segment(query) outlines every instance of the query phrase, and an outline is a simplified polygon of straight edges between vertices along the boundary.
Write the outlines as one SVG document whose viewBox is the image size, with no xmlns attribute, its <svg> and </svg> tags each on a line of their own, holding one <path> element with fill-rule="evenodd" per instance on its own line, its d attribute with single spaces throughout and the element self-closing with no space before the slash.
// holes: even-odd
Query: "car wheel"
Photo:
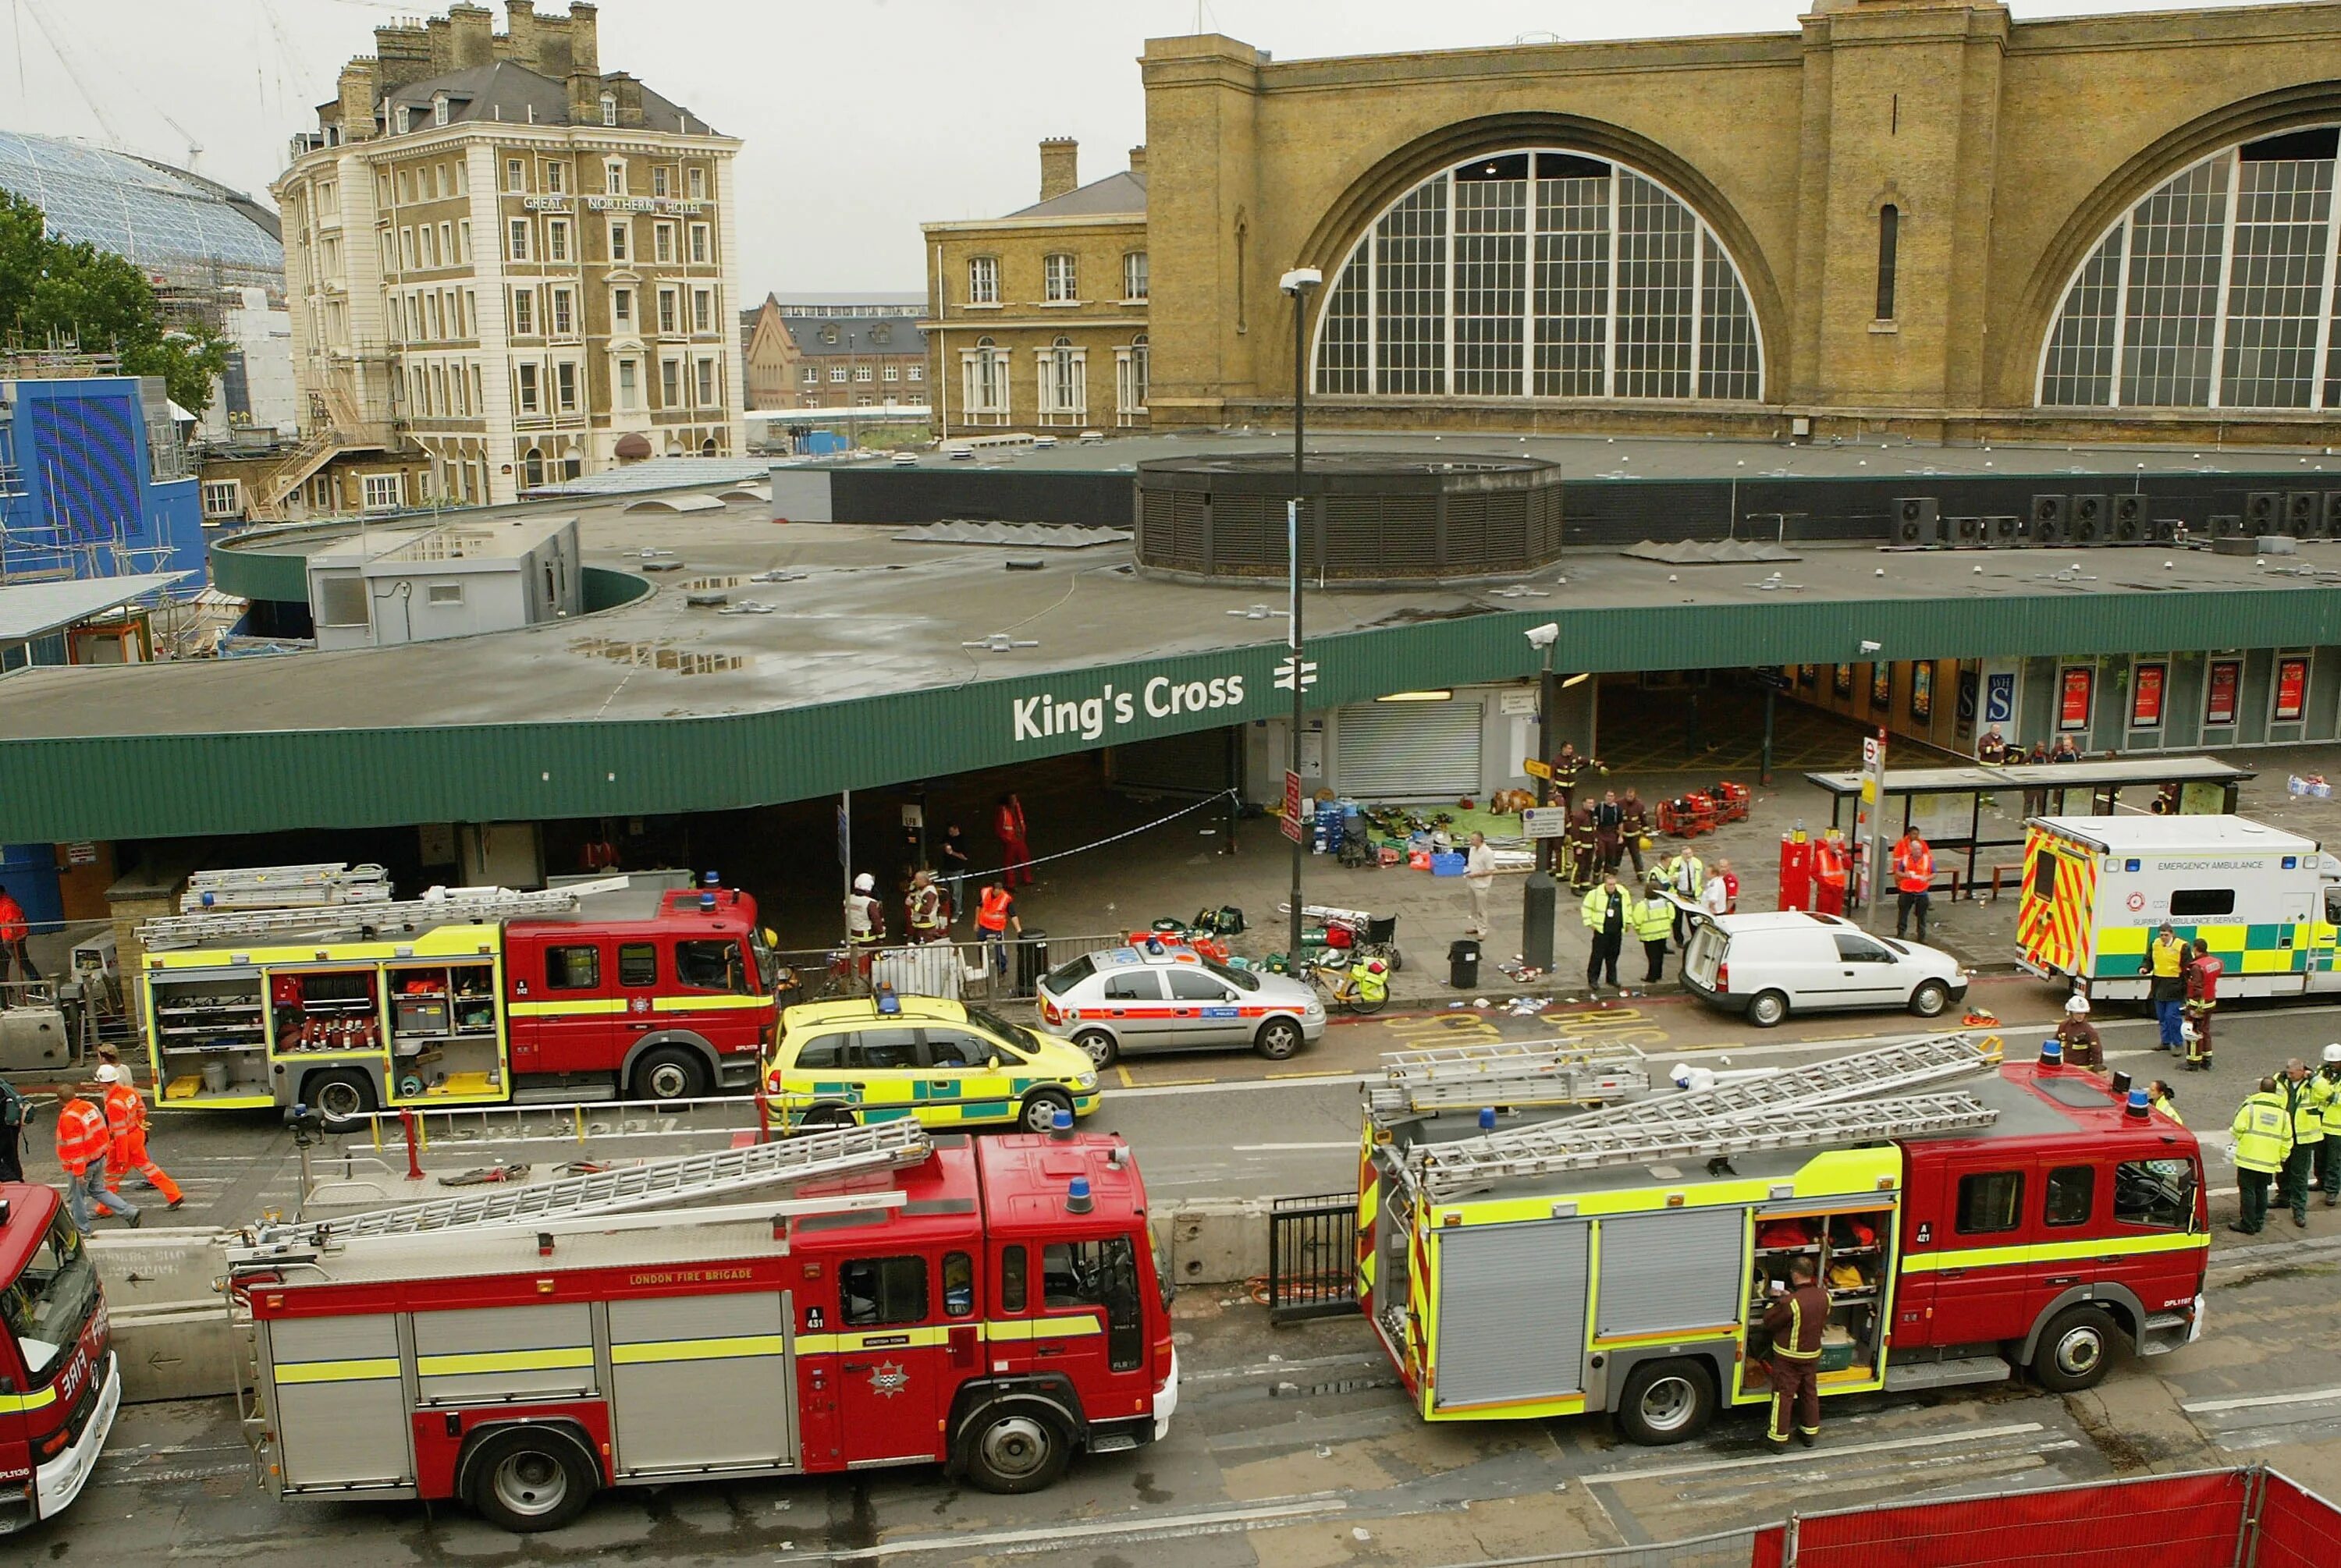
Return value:
<svg viewBox="0 0 2341 1568">
<path fill-rule="evenodd" d="M 2101 1382 L 2108 1370 L 2116 1345 L 2117 1329 L 2111 1318 L 2101 1308 L 2077 1305 L 2057 1315 L 2038 1340 L 2032 1364 L 2035 1378 L 2045 1390 L 2062 1394 L 2087 1389 Z"/>
<path fill-rule="evenodd" d="M 1304 1040 L 1300 1027 L 1294 1020 L 1284 1017 L 1271 1017 L 1261 1026 L 1255 1036 L 1255 1050 L 1262 1057 L 1271 1060 L 1284 1060 L 1294 1055 Z"/>
<path fill-rule="evenodd" d="M 303 1098 L 320 1115 L 326 1128 L 336 1132 L 351 1131 L 356 1123 L 377 1108 L 374 1081 L 366 1072 L 357 1069 L 338 1069 L 312 1075 L 303 1085 Z"/>
<path fill-rule="evenodd" d="M 684 1047 L 666 1047 L 649 1051 L 639 1061 L 633 1075 L 636 1099 L 675 1102 L 700 1097 L 706 1094 L 704 1065 L 695 1053 Z"/>
<path fill-rule="evenodd" d="M 1024 1101 L 1018 1119 L 1023 1131 L 1047 1134 L 1054 1129 L 1057 1114 L 1061 1109 L 1070 1116 L 1074 1112 L 1071 1098 L 1054 1090 L 1037 1090 L 1029 1095 Z"/>
<path fill-rule="evenodd" d="M 1615 1418 L 1618 1428 L 1629 1441 L 1647 1445 L 1667 1445 L 1685 1441 L 1706 1429 L 1717 1405 L 1714 1378 L 1707 1365 L 1688 1359 L 1645 1363 L 1629 1373 Z"/>
<path fill-rule="evenodd" d="M 1111 1034 L 1101 1029 L 1085 1030 L 1074 1037 L 1074 1043 L 1087 1054 L 1096 1068 L 1102 1071 L 1113 1066 L 1120 1054 L 1117 1041 Z"/>
<path fill-rule="evenodd" d="M 510 1532 L 529 1533 L 555 1530 L 576 1519 L 590 1501 L 598 1481 L 575 1439 L 558 1428 L 523 1428 L 510 1429 L 487 1437 L 471 1461 L 469 1500 L 483 1517 Z"/>
<path fill-rule="evenodd" d="M 854 1115 L 851 1109 L 843 1106 L 830 1105 L 816 1107 L 808 1111 L 798 1124 L 802 1131 L 839 1131 L 855 1125 Z"/>
<path fill-rule="evenodd" d="M 1042 1411 L 1021 1404 L 977 1413 L 964 1441 L 963 1469 L 970 1480 L 987 1492 L 1008 1494 L 1035 1493 L 1053 1484 L 1065 1472 L 1071 1454 L 1071 1440 L 1059 1420 Z"/>
<path fill-rule="evenodd" d="M 1748 1004 L 1746 1016 L 1753 1026 L 1762 1028 L 1775 1027 L 1787 1017 L 1789 1009 L 1787 996 L 1776 990 L 1767 990 L 1758 994 Z"/>
<path fill-rule="evenodd" d="M 1938 980 L 1927 980 L 1919 984 L 1912 992 L 1908 1009 L 1916 1016 L 1930 1018 L 1939 1016 L 1948 1007 L 1948 989 L 1943 983 Z"/>
</svg>

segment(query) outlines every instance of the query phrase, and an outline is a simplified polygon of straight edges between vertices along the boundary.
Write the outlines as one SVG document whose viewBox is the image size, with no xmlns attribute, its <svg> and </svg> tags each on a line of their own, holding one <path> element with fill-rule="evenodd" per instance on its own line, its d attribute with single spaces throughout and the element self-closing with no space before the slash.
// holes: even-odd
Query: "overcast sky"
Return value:
<svg viewBox="0 0 2341 1568">
<path fill-rule="evenodd" d="M 1490 0 L 603 0 L 600 30 L 603 68 L 629 71 L 746 144 L 738 164 L 744 293 L 921 290 L 921 221 L 1000 214 L 1037 198 L 1037 141 L 1051 134 L 1078 137 L 1084 181 L 1113 172 L 1144 134 L 1136 59 L 1147 36 L 1194 31 L 1197 21 L 1285 58 L 1499 45 L 1526 35 L 1572 39 L 1794 29 L 1800 0 L 1641 0 L 1632 5 Z M 264 197 L 293 132 L 310 127 L 344 59 L 372 50 L 371 28 L 429 8 L 431 0 L 10 0 L 0 34 L 0 127 L 72 136 L 184 165 L 194 142 L 200 173 Z M 2199 0 L 2016 0 L 2018 17 L 2202 8 Z M 540 12 L 559 12 L 566 0 L 539 0 Z"/>
</svg>

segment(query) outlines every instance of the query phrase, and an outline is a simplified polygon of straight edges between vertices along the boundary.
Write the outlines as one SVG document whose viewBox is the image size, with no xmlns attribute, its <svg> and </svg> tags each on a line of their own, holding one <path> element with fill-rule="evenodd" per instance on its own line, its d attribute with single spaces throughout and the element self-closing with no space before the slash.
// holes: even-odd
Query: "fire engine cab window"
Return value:
<svg viewBox="0 0 2341 1568">
<path fill-rule="evenodd" d="M 859 1327 L 921 1322 L 927 1315 L 927 1261 L 916 1255 L 848 1261 L 839 1270 L 841 1313 L 845 1325 Z"/>
<path fill-rule="evenodd" d="M 1956 1229 L 1961 1235 L 1987 1234 L 2014 1230 L 2020 1226 L 2024 1181 L 2022 1173 L 2010 1171 L 1969 1175 L 1959 1179 Z"/>
<path fill-rule="evenodd" d="M 2182 919 L 2227 916 L 2234 912 L 2236 894 L 2232 888 L 2175 889 L 2170 896 L 2169 913 L 2174 919 Z"/>
<path fill-rule="evenodd" d="M 748 994 L 744 962 L 736 940 L 682 940 L 675 943 L 676 966 L 679 984 L 694 988 L 724 991 L 733 994 Z"/>
<path fill-rule="evenodd" d="M 622 943 L 619 948 L 618 968 L 620 985 L 630 987 L 648 987 L 657 985 L 657 948 L 653 943 Z"/>
<path fill-rule="evenodd" d="M 1103 991 L 1104 999 L 1111 1001 L 1158 1001 L 1163 998 L 1160 978 L 1151 972 L 1138 973 L 1111 975 L 1106 981 Z"/>
<path fill-rule="evenodd" d="M 39 1388 L 50 1380 L 62 1356 L 72 1347 L 97 1295 L 95 1270 L 78 1232 L 61 1216 L 34 1250 L 19 1277 L 0 1293 L 0 1322 L 14 1339 L 25 1362 L 29 1388 Z"/>
<path fill-rule="evenodd" d="M 2116 1223 L 2170 1230 L 2191 1230 L 2195 1215 L 2196 1167 L 2192 1160 L 2171 1158 L 2125 1162 L 2116 1168 L 2114 1211 Z"/>
<path fill-rule="evenodd" d="M 599 987 L 599 948 L 592 946 L 549 947 L 545 950 L 546 986 L 552 989 L 591 989 Z"/>
<path fill-rule="evenodd" d="M 942 1265 L 942 1300 L 945 1315 L 952 1317 L 966 1317 L 974 1311 L 974 1292 L 971 1255 L 961 1252 L 951 1252 L 945 1255 Z"/>
<path fill-rule="evenodd" d="M 1106 1313 L 1110 1365 L 1113 1371 L 1132 1371 L 1142 1364 L 1143 1339 L 1135 1254 L 1127 1236 L 1095 1241 L 1047 1245 L 1042 1253 L 1044 1308 L 1052 1310 L 1102 1306 Z"/>
<path fill-rule="evenodd" d="M 2055 898 L 2057 863 L 2057 857 L 2050 852 L 2043 851 L 2035 857 L 2032 880 L 2033 891 L 2037 898 L 2051 900 Z"/>
<path fill-rule="evenodd" d="M 2049 1226 L 2060 1226 L 2085 1224 L 2090 1219 L 2093 1211 L 2095 1167 L 2083 1166 L 2055 1168 L 2048 1173 L 2043 1216 Z"/>
<path fill-rule="evenodd" d="M 1173 970 L 1168 976 L 1171 998 L 1180 1001 L 1220 1003 L 1230 999 L 1225 987 L 1208 976 L 1186 970 Z"/>
<path fill-rule="evenodd" d="M 854 1044 L 849 1050 L 847 1063 L 849 1067 L 868 1069 L 902 1068 L 918 1067 L 920 1048 L 916 1030 L 908 1028 L 862 1029 L 854 1036 Z"/>
<path fill-rule="evenodd" d="M 1021 1245 L 1005 1246 L 1001 1256 L 1001 1305 L 1003 1314 L 1019 1315 L 1026 1312 L 1028 1304 L 1027 1271 L 1028 1265 L 1026 1249 Z"/>
</svg>

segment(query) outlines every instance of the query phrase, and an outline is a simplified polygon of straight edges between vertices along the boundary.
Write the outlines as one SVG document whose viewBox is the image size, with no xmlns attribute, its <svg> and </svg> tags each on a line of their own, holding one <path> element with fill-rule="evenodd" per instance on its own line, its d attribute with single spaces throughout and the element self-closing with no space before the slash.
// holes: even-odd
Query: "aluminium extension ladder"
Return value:
<svg viewBox="0 0 2341 1568">
<path fill-rule="evenodd" d="M 1434 1202 L 1449 1201 L 1508 1177 L 1531 1176 L 1669 1160 L 1718 1159 L 1751 1152 L 1929 1135 L 1989 1126 L 1999 1114 L 1968 1094 L 1958 1092 L 1753 1112 L 1698 1127 L 1621 1123 L 1589 1127 L 1577 1119 L 1536 1129 L 1550 1136 L 1539 1141 L 1483 1137 L 1415 1150 L 1420 1185 Z"/>
<path fill-rule="evenodd" d="M 902 1119 L 713 1152 L 678 1156 L 611 1171 L 314 1221 L 282 1222 L 258 1226 L 234 1261 L 264 1265 L 288 1245 L 313 1246 L 371 1238 L 434 1234 L 475 1227 L 523 1226 L 566 1218 L 613 1215 L 696 1201 L 777 1184 L 797 1184 L 914 1166 L 929 1157 L 932 1146 L 927 1132 L 914 1121 Z"/>
<path fill-rule="evenodd" d="M 573 912 L 583 896 L 622 889 L 630 884 L 625 876 L 534 891 L 517 891 L 497 888 L 435 888 L 415 900 L 286 908 L 225 909 L 154 918 L 138 927 L 139 940 L 150 950 L 198 946 L 250 938 L 305 937 L 355 938 L 368 933 L 404 935 L 430 928 L 463 923 L 484 923 Z"/>
<path fill-rule="evenodd" d="M 1503 1106 L 1604 1105 L 1650 1088 L 1645 1054 L 1631 1046 L 1592 1046 L 1566 1037 L 1535 1042 L 1499 1042 L 1384 1053 L 1382 1080 L 1366 1084 L 1367 1105 L 1377 1120 L 1454 1109 Z"/>
<path fill-rule="evenodd" d="M 386 870 L 379 864 L 312 863 L 296 865 L 197 871 L 190 874 L 180 901 L 181 913 L 193 913 L 206 909 L 313 908 L 326 905 L 387 902 L 393 896 Z"/>
</svg>

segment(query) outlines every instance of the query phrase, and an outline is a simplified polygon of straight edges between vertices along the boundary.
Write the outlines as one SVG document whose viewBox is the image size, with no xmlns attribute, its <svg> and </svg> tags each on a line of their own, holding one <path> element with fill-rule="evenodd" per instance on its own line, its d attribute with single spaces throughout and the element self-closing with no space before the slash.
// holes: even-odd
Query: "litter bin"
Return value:
<svg viewBox="0 0 2341 1568">
<path fill-rule="evenodd" d="M 1450 971 L 1449 985 L 1456 989 L 1475 989 L 1478 986 L 1479 968 L 1481 954 L 1480 944 L 1476 940 L 1465 938 L 1450 943 L 1449 954 Z"/>
<path fill-rule="evenodd" d="M 1016 948 L 1014 996 L 1028 997 L 1035 993 L 1038 981 L 1050 968 L 1046 931 L 1029 928 L 1023 931 Z"/>
</svg>

